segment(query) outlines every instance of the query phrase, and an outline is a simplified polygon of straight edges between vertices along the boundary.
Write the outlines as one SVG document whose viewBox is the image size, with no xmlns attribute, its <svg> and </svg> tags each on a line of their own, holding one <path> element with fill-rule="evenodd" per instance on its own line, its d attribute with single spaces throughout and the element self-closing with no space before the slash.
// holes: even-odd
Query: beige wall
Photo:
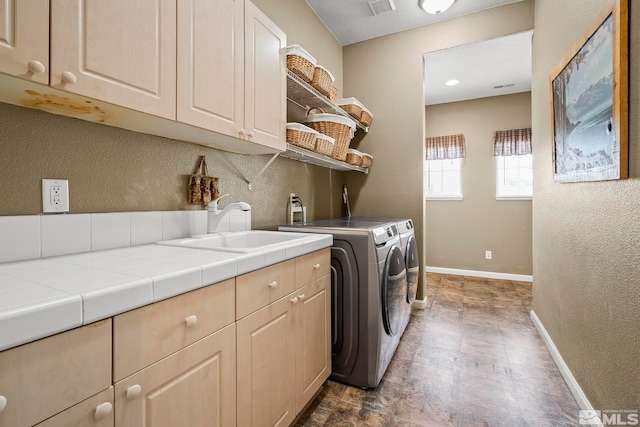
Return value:
<svg viewBox="0 0 640 427">
<path fill-rule="evenodd" d="M 531 93 L 527 92 L 517 94 L 430 106 L 426 107 L 426 137 L 463 133 L 466 141 L 466 157 L 462 164 L 462 185 L 463 201 L 441 201 L 427 200 L 426 205 L 426 266 L 532 275 L 532 234 L 531 201 L 495 200 L 495 158 L 492 151 L 492 137 L 495 130 L 517 129 L 531 126 Z M 485 250 L 492 250 L 493 260 L 485 260 Z"/>
<path fill-rule="evenodd" d="M 271 157 L 237 155 L 186 143 L 81 121 L 0 103 L 0 178 L 2 199 L 0 215 L 36 214 L 41 212 L 41 178 L 68 178 L 70 187 L 70 208 L 72 213 L 185 209 L 198 208 L 187 204 L 187 178 L 194 170 L 200 156 L 205 155 L 212 175 L 220 177 L 221 194 L 230 193 L 224 204 L 236 199 L 249 202 L 253 208 L 252 216 L 254 228 L 271 229 L 286 221 L 286 205 L 290 191 L 297 193 L 308 208 L 309 219 L 342 215 L 341 192 L 344 174 L 282 158 L 277 159 L 253 185 L 249 191 L 244 178 L 252 179 Z M 342 49 L 306 3 L 296 0 L 257 0 L 256 4 L 286 31 L 289 43 L 301 44 L 342 76 Z"/>
<path fill-rule="evenodd" d="M 533 239 L 534 283 L 533 295 L 535 311 L 591 403 L 597 409 L 638 409 L 640 405 L 640 261 L 640 179 L 640 124 L 637 119 L 640 105 L 640 62 L 636 53 L 640 51 L 640 9 L 631 7 L 631 15 L 630 134 L 629 142 L 631 179 L 614 182 L 560 184 L 553 182 L 552 165 L 552 143 L 549 106 L 549 74 L 604 4 L 605 0 L 536 0 L 535 5 L 536 27 L 533 46 L 533 77 L 532 104 L 534 168 Z"/>
<path fill-rule="evenodd" d="M 423 27 L 344 47 L 344 95 L 358 98 L 374 114 L 370 134 L 353 144 L 357 148 L 373 155 L 374 159 L 370 174 L 366 177 L 356 174 L 345 174 L 345 181 L 349 188 L 353 213 L 359 215 L 396 216 L 413 218 L 416 224 L 417 239 L 424 266 L 425 262 L 424 240 L 425 226 L 422 174 L 423 176 L 424 142 L 423 53 L 429 52 L 533 29 L 533 0 L 520 2 Z M 424 294 L 421 286 L 418 296 L 422 298 Z"/>
</svg>

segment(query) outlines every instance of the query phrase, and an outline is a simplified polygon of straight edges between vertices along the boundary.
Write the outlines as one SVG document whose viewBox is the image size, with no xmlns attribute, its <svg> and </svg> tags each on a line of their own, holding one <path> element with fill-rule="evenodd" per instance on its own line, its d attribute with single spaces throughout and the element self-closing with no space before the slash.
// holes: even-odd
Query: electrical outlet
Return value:
<svg viewBox="0 0 640 427">
<path fill-rule="evenodd" d="M 69 211 L 69 197 L 68 180 L 56 179 L 42 179 L 42 193 L 43 213 L 61 213 Z"/>
<path fill-rule="evenodd" d="M 491 260 L 492 258 L 492 251 L 488 250 L 486 251 L 485 252 L 485 259 L 487 260 Z"/>
</svg>

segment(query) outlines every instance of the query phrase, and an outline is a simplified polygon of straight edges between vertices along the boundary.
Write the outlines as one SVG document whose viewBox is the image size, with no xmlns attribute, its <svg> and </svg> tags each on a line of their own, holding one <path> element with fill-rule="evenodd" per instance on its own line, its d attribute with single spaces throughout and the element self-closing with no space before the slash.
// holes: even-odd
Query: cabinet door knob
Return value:
<svg viewBox="0 0 640 427">
<path fill-rule="evenodd" d="M 103 419 L 108 416 L 112 413 L 113 407 L 111 403 L 110 402 L 106 402 L 97 406 L 94 414 L 94 418 L 95 420 L 99 420 Z"/>
<path fill-rule="evenodd" d="M 301 294 L 297 297 L 301 300 L 304 300 L 305 296 L 305 294 Z"/>
<path fill-rule="evenodd" d="M 7 403 L 7 399 L 5 396 L 1 395 L 0 396 L 0 412 L 2 412 L 6 407 Z"/>
<path fill-rule="evenodd" d="M 198 321 L 197 316 L 195 315 L 189 315 L 185 320 L 186 326 L 188 327 L 192 327 L 196 325 Z"/>
<path fill-rule="evenodd" d="M 28 62 L 28 67 L 31 72 L 35 74 L 41 74 L 45 72 L 45 67 L 40 61 L 36 60 L 32 60 Z"/>
<path fill-rule="evenodd" d="M 253 131 L 250 131 L 247 135 L 249 139 L 252 139 L 255 135 Z"/>
<path fill-rule="evenodd" d="M 240 129 L 239 132 L 240 137 L 243 137 L 243 139 L 246 133 L 245 129 Z"/>
<path fill-rule="evenodd" d="M 68 71 L 64 71 L 62 74 L 62 78 L 63 82 L 67 83 L 72 84 L 76 83 L 77 79 L 75 75 L 72 72 Z"/>
<path fill-rule="evenodd" d="M 269 283 L 269 287 L 273 289 L 277 288 L 278 284 L 277 281 L 273 281 Z"/>
<path fill-rule="evenodd" d="M 317 270 L 320 268 L 320 263 L 315 264 L 313 267 L 316 271 Z"/>
<path fill-rule="evenodd" d="M 128 387 L 125 394 L 125 398 L 128 400 L 133 400 L 140 396 L 142 389 L 140 385 L 139 384 L 135 384 L 135 385 Z"/>
<path fill-rule="evenodd" d="M 293 304 L 296 304 L 298 301 L 298 297 L 295 297 L 290 300 Z"/>
</svg>

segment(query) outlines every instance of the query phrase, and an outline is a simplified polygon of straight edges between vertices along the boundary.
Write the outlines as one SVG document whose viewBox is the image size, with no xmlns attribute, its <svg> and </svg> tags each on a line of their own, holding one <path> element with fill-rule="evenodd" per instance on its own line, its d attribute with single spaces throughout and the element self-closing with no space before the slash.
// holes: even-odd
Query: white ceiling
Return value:
<svg viewBox="0 0 640 427">
<path fill-rule="evenodd" d="M 425 100 L 427 105 L 522 92 L 530 90 L 531 70 L 531 41 L 532 31 L 470 45 L 462 46 L 425 54 Z M 393 0 L 396 10 L 374 15 L 369 4 L 369 0 L 305 0 L 332 33 L 343 46 L 465 15 L 483 10 L 517 2 L 523 0 L 456 0 L 450 9 L 440 14 L 432 15 L 425 12 L 418 6 L 418 0 Z M 460 81 L 460 85 L 449 87 L 444 85 L 445 81 L 454 78 Z M 513 84 L 514 86 L 494 89 L 494 86 Z"/>
</svg>

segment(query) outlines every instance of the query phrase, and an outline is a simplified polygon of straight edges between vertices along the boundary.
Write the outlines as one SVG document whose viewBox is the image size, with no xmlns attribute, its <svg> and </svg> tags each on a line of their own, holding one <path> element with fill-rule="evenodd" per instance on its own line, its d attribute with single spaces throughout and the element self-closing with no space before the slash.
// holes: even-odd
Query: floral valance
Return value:
<svg viewBox="0 0 640 427">
<path fill-rule="evenodd" d="M 526 128 L 522 129 L 518 129 L 498 131 L 494 131 L 494 141 L 493 145 L 494 149 L 494 156 L 503 156 L 524 155 L 532 153 L 531 142 L 532 132 L 531 128 Z"/>
<path fill-rule="evenodd" d="M 426 160 L 433 160 L 463 158 L 465 157 L 465 139 L 463 134 L 458 134 L 454 135 L 450 135 L 431 137 L 426 138 Z"/>
</svg>

